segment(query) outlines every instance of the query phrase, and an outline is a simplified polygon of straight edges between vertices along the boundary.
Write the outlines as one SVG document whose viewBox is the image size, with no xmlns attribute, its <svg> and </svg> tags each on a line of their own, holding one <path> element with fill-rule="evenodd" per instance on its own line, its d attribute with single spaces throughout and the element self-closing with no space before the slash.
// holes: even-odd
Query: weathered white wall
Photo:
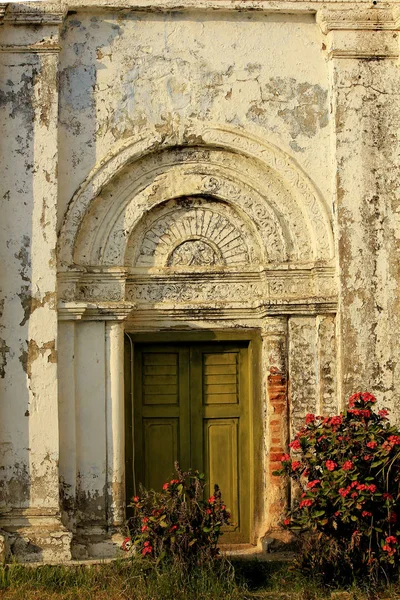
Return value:
<svg viewBox="0 0 400 600">
<path fill-rule="evenodd" d="M 295 158 L 322 191 L 328 203 L 331 197 L 331 188 L 328 86 L 328 69 L 322 45 L 322 35 L 312 15 L 271 15 L 252 13 L 198 12 L 161 14 L 120 12 L 94 15 L 78 12 L 66 19 L 63 30 L 60 72 L 60 171 L 59 221 L 63 218 L 68 201 L 91 170 L 116 145 L 141 134 L 144 127 L 153 127 L 163 136 L 183 135 L 192 121 L 231 125 L 268 140 Z"/>
<path fill-rule="evenodd" d="M 307 412 L 337 413 L 348 394 L 363 388 L 376 393 L 382 406 L 389 406 L 399 421 L 399 333 L 399 194 L 397 189 L 399 112 L 398 17 L 394 6 L 362 8 L 369 3 L 304 2 L 258 3 L 259 11 L 238 10 L 235 2 L 221 10 L 220 0 L 204 0 L 201 6 L 176 10 L 130 9 L 81 1 L 73 5 L 42 3 L 0 7 L 0 173 L 2 208 L 0 227 L 0 526 L 8 530 L 13 551 L 27 560 L 66 560 L 72 554 L 77 557 L 113 555 L 112 535 L 122 534 L 124 507 L 123 330 L 243 328 L 257 328 L 263 340 L 259 387 L 263 417 L 262 510 L 257 516 L 259 536 L 275 525 L 286 495 L 271 476 L 291 430 L 296 429 Z M 221 263 L 207 268 L 172 271 L 165 262 L 168 248 L 136 263 L 139 251 L 156 220 L 167 231 L 162 215 L 180 213 L 176 196 L 202 196 L 185 209 L 190 218 L 199 209 L 226 215 L 241 233 L 246 251 L 239 269 Z"/>
</svg>

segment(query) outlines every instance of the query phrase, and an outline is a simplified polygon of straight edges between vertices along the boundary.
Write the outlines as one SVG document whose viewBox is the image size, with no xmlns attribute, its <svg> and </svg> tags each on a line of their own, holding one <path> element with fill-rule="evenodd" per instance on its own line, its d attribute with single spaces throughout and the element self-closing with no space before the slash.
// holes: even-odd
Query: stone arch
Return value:
<svg viewBox="0 0 400 600">
<path fill-rule="evenodd" d="M 124 266 L 132 233 L 148 213 L 172 199 L 184 196 L 197 196 L 208 197 L 214 202 L 222 202 L 239 216 L 261 245 L 259 249 L 260 262 L 269 263 L 289 262 L 296 264 L 328 262 L 333 256 L 333 236 L 329 215 L 323 200 L 314 185 L 295 162 L 278 148 L 237 130 L 207 126 L 202 124 L 185 133 L 185 138 L 161 140 L 154 131 L 146 131 L 141 138 L 122 146 L 103 160 L 88 177 L 71 201 L 60 235 L 59 254 L 61 271 L 76 266 Z"/>
<path fill-rule="evenodd" d="M 234 267 L 262 263 L 261 241 L 251 223 L 247 223 L 228 204 L 206 197 L 197 196 L 179 198 L 168 201 L 149 212 L 140 222 L 129 238 L 125 255 L 125 265 L 144 268 L 220 266 Z"/>
</svg>

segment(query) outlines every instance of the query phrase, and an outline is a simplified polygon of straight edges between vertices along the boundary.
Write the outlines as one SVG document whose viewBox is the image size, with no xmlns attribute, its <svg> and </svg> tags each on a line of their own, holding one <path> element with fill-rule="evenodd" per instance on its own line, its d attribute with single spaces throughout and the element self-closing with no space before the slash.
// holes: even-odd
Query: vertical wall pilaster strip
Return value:
<svg viewBox="0 0 400 600">
<path fill-rule="evenodd" d="M 124 394 L 124 328 L 122 322 L 110 321 L 106 323 L 106 420 L 107 442 L 107 474 L 108 508 L 107 520 L 110 526 L 117 529 L 124 527 L 125 513 L 125 459 Z"/>
</svg>

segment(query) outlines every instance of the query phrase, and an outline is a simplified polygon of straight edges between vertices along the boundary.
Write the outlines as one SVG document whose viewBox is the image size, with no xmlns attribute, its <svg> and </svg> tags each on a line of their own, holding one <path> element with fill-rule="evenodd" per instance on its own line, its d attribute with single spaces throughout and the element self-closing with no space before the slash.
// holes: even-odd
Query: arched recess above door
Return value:
<svg viewBox="0 0 400 600">
<path fill-rule="evenodd" d="M 125 146 L 102 162 L 87 179 L 71 201 L 60 235 L 59 246 L 60 266 L 67 269 L 75 265 L 123 265 L 127 243 L 133 230 L 148 211 L 172 198 L 197 195 L 211 196 L 228 204 L 254 223 L 265 244 L 267 262 L 288 262 L 299 263 L 330 260 L 333 256 L 333 234 L 329 215 L 323 200 L 311 181 L 291 158 L 276 147 L 236 130 L 202 126 L 178 145 L 176 140 L 158 141 L 155 132 L 149 132 L 139 140 Z"/>
<path fill-rule="evenodd" d="M 303 313 L 305 300 L 315 309 L 315 301 L 331 307 L 336 290 L 332 261 L 334 244 L 330 219 L 323 200 L 311 182 L 294 161 L 278 149 L 238 131 L 207 127 L 181 140 L 155 141 L 154 135 L 126 146 L 103 162 L 82 186 L 71 203 L 59 238 L 60 296 L 63 300 L 129 301 L 145 304 L 199 302 L 235 302 L 242 305 L 244 298 L 260 306 L 271 301 L 300 302 Z M 203 278 L 200 286 L 193 286 L 195 272 Z"/>
</svg>

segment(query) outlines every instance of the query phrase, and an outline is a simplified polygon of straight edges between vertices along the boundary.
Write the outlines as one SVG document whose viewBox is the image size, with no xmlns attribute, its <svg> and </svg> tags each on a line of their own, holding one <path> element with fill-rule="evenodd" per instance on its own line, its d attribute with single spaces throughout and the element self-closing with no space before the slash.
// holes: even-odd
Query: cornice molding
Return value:
<svg viewBox="0 0 400 600">
<path fill-rule="evenodd" d="M 60 321 L 92 320 L 111 321 L 122 321 L 129 317 L 134 310 L 136 305 L 132 303 L 128 303 L 124 302 L 120 303 L 106 302 L 91 303 L 87 302 L 73 302 L 60 302 L 58 306 L 58 317 Z"/>
<path fill-rule="evenodd" d="M 374 8 L 355 7 L 340 9 L 331 7 L 325 8 L 318 10 L 316 19 L 323 33 L 327 34 L 332 31 L 342 30 L 347 31 L 351 30 L 356 31 L 391 31 L 397 28 L 396 20 L 392 8 Z"/>
<path fill-rule="evenodd" d="M 323 34 L 327 36 L 328 58 L 349 59 L 397 59 L 399 55 L 399 46 L 397 38 L 393 33 L 398 30 L 400 23 L 400 14 L 393 5 L 389 7 L 371 7 L 367 8 L 358 6 L 337 8 L 332 6 L 326 6 L 317 12 L 316 20 Z"/>
<path fill-rule="evenodd" d="M 15 3 L 11 2 L 0 8 L 0 15 L 3 8 L 3 18 L 4 22 L 14 25 L 39 25 L 58 26 L 62 24 L 67 13 L 67 6 L 60 3 L 55 4 L 50 2 L 41 2 Z"/>
<path fill-rule="evenodd" d="M 322 6 L 334 5 L 339 7 L 354 6 L 366 7 L 371 5 L 371 0 L 327 0 L 130 0 L 89 0 L 83 0 L 79 2 L 71 0 L 68 5 L 68 10 L 90 10 L 94 9 L 124 11 L 166 12 L 173 11 L 204 11 L 208 10 L 228 12 L 239 11 L 246 11 L 266 13 L 273 13 L 280 12 L 290 14 L 306 12 L 316 12 Z M 390 7 L 399 2 L 399 0 L 392 2 L 380 2 L 380 7 Z"/>
</svg>

